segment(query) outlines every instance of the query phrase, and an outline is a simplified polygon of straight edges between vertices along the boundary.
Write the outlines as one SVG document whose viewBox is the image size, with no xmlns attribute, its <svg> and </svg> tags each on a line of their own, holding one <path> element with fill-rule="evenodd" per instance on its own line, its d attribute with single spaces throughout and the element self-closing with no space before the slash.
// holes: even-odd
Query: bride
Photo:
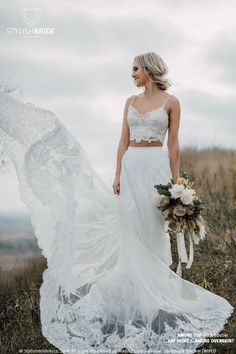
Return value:
<svg viewBox="0 0 236 354">
<path fill-rule="evenodd" d="M 193 353 L 204 342 L 204 338 L 215 335 L 223 329 L 234 308 L 227 300 L 195 284 L 185 280 L 169 268 L 172 263 L 170 240 L 160 213 L 152 201 L 155 184 L 166 184 L 172 178 L 177 182 L 179 175 L 179 154 L 178 133 L 180 117 L 180 104 L 178 99 L 166 91 L 170 84 L 164 76 L 167 72 L 167 67 L 161 57 L 152 51 L 135 57 L 132 75 L 138 87 L 144 87 L 144 93 L 128 98 L 125 105 L 122 129 L 117 155 L 117 160 L 113 190 L 105 184 L 90 162 L 86 152 L 81 145 L 66 129 L 53 113 L 30 103 L 26 103 L 0 92 L 0 143 L 14 164 L 19 182 L 19 193 L 28 210 L 38 243 L 47 262 L 40 291 L 40 318 L 43 337 L 64 353 L 116 353 L 124 347 L 131 353 Z M 162 147 L 168 130 L 168 152 Z"/>
</svg>

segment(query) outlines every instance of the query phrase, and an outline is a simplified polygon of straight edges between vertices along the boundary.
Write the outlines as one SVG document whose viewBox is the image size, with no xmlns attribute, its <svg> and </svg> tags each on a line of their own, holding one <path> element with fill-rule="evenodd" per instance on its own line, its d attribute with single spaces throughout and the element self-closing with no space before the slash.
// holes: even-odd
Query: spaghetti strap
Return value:
<svg viewBox="0 0 236 354">
<path fill-rule="evenodd" d="M 133 95 L 133 98 L 130 104 L 130 106 L 133 102 L 136 96 L 137 95 Z"/>
<path fill-rule="evenodd" d="M 164 107 L 169 98 L 173 95 L 169 94 L 167 98 L 164 102 L 162 106 L 163 107 Z"/>
</svg>

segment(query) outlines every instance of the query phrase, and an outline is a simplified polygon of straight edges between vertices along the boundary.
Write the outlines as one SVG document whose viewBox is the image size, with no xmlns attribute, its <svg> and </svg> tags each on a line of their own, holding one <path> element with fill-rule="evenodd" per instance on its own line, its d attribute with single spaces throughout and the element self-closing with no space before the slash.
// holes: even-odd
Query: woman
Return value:
<svg viewBox="0 0 236 354">
<path fill-rule="evenodd" d="M 0 142 L 14 163 L 19 181 L 19 192 L 29 211 L 39 246 L 47 260 L 48 267 L 43 274 L 43 282 L 40 289 L 40 314 L 42 333 L 50 342 L 64 353 L 115 353 L 124 347 L 133 353 L 183 352 L 194 353 L 199 344 L 199 336 L 202 340 L 208 335 L 213 335 L 222 330 L 234 308 L 225 299 L 183 279 L 168 267 L 172 262 L 169 236 L 165 231 L 160 213 L 152 202 L 154 184 L 167 182 L 172 178 L 177 181 L 179 174 L 179 160 L 178 131 L 180 115 L 180 105 L 178 99 L 165 93 L 168 83 L 163 77 L 167 69 L 162 59 L 152 51 L 136 57 L 133 66 L 133 75 L 138 86 L 146 87 L 144 93 L 128 99 L 125 106 L 123 125 L 117 157 L 116 175 L 112 192 L 95 171 L 81 145 L 68 132 L 52 112 L 15 99 L 0 92 Z M 169 157 L 162 146 L 167 130 Z M 189 342 L 183 341 L 183 334 L 190 338 Z M 196 334 L 198 342 L 193 341 Z"/>
<path fill-rule="evenodd" d="M 156 112 L 160 107 L 164 108 L 166 101 L 165 101 L 162 107 L 159 102 L 163 102 L 165 98 L 169 99 L 170 96 L 163 93 L 170 84 L 168 84 L 168 80 L 162 77 L 167 73 L 167 68 L 163 60 L 154 53 L 153 52 L 141 55 L 135 58 L 133 65 L 133 71 L 132 76 L 135 80 L 136 85 L 139 87 L 145 86 L 145 89 L 143 95 L 129 97 L 126 102 L 124 113 L 122 131 L 118 149 L 115 179 L 113 185 L 114 194 L 119 194 L 120 182 L 121 160 L 128 146 L 138 147 L 157 146 L 161 146 L 164 144 L 156 136 L 149 139 L 143 136 L 141 141 L 133 139 L 130 139 L 129 126 L 127 119 L 128 112 L 130 107 L 133 107 L 133 100 L 138 98 L 139 103 L 135 103 L 140 107 L 136 111 L 137 116 L 146 116 Z M 173 180 L 177 181 L 179 174 L 179 151 L 178 134 L 180 115 L 180 104 L 178 99 L 173 94 L 169 103 L 171 105 L 164 110 L 164 114 L 168 113 L 170 123 L 168 127 L 168 146 Z"/>
</svg>

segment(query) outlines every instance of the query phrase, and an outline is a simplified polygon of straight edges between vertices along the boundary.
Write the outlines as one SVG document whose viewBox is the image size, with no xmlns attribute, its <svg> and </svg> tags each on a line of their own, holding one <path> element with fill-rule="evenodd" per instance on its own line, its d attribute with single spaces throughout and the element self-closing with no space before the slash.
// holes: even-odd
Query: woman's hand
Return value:
<svg viewBox="0 0 236 354">
<path fill-rule="evenodd" d="M 183 180 L 183 178 L 179 177 L 177 178 L 175 183 L 178 184 L 182 184 Z"/>
<path fill-rule="evenodd" d="M 171 181 L 171 182 L 175 184 L 178 184 L 180 181 L 180 184 L 182 180 L 183 179 L 178 176 L 175 177 L 173 178 L 172 176 Z"/>
<path fill-rule="evenodd" d="M 116 175 L 114 180 L 113 185 L 112 184 L 114 194 L 115 194 L 119 195 L 120 193 L 120 176 Z"/>
</svg>

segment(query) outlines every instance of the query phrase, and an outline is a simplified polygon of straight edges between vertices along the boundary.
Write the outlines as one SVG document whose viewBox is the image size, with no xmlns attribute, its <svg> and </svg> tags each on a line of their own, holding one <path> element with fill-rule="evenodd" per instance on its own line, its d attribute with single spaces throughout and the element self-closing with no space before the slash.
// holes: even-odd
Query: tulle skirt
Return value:
<svg viewBox="0 0 236 354">
<path fill-rule="evenodd" d="M 128 147 L 122 159 L 119 196 L 113 194 L 112 188 L 107 186 L 92 166 L 86 153 L 78 141 L 69 133 L 52 112 L 22 102 L 0 93 L 0 141 L 5 151 L 14 163 L 19 181 L 19 192 L 22 200 L 27 206 L 38 243 L 43 255 L 47 258 L 47 268 L 43 274 L 43 282 L 40 289 L 40 316 L 42 333 L 53 345 L 64 353 L 115 353 L 124 347 L 134 353 L 194 353 L 206 336 L 219 333 L 234 309 L 227 300 L 195 284 L 183 279 L 169 268 L 172 262 L 170 239 L 159 211 L 153 203 L 152 198 L 155 193 L 154 185 L 169 182 L 171 177 L 168 153 L 163 147 Z"/>
</svg>

